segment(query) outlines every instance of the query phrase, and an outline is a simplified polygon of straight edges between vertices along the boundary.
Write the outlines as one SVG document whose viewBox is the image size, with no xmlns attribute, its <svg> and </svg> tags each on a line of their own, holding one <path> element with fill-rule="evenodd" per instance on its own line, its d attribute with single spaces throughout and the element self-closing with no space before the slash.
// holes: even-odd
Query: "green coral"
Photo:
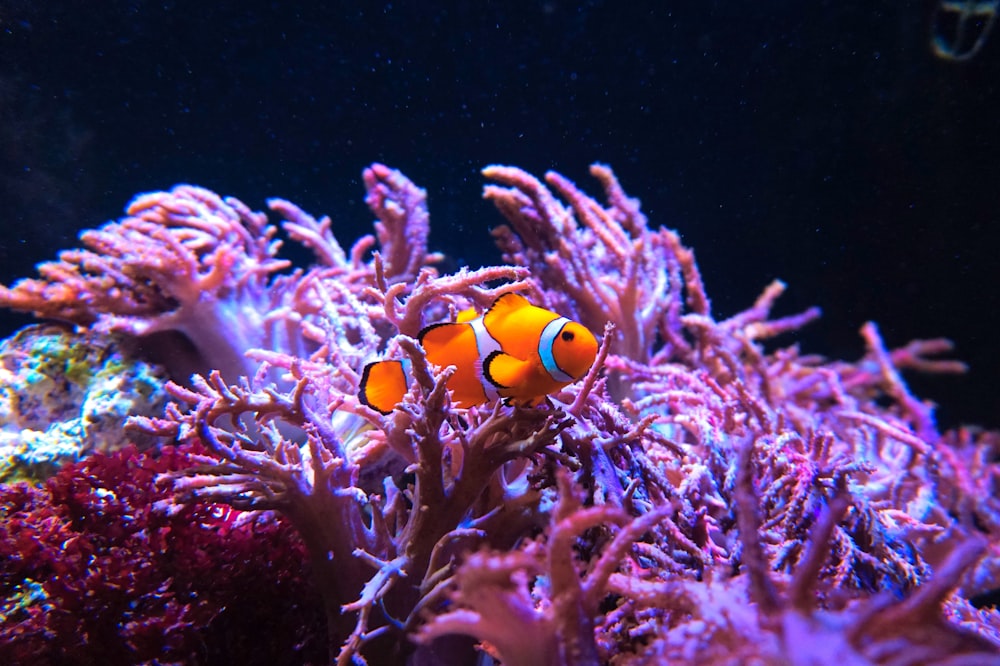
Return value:
<svg viewBox="0 0 1000 666">
<path fill-rule="evenodd" d="M 160 413 L 166 400 L 164 375 L 153 366 L 126 357 L 114 338 L 90 332 L 82 333 L 52 325 L 29 326 L 0 344 L 0 482 L 23 480 L 36 481 L 47 477 L 68 461 L 77 460 L 95 451 L 114 451 L 133 441 L 124 432 L 124 423 L 128 416 Z"/>
<path fill-rule="evenodd" d="M 10 596 L 0 601 L 0 624 L 5 623 L 12 619 L 18 618 L 23 612 L 39 603 L 44 603 L 48 598 L 42 583 L 26 578 L 23 583 L 15 586 Z"/>
</svg>

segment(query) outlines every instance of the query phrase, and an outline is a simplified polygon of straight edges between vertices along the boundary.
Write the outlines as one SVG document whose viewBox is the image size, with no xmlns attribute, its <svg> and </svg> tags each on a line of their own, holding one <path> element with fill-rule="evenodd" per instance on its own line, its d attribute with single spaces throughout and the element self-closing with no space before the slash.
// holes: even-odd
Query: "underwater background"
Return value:
<svg viewBox="0 0 1000 666">
<path fill-rule="evenodd" d="M 536 174 L 552 167 L 579 181 L 592 161 L 610 164 L 653 221 L 677 229 L 696 250 L 717 311 L 731 315 L 756 295 L 759 286 L 777 277 L 791 285 L 781 304 L 791 312 L 818 304 L 824 321 L 800 333 L 807 350 L 848 358 L 861 351 L 857 330 L 866 320 L 877 320 L 893 345 L 918 337 L 948 336 L 971 369 L 968 375 L 917 381 L 921 394 L 938 402 L 944 422 L 1000 425 L 1000 363 L 992 314 L 1000 309 L 996 263 L 1000 133 L 1000 47 L 991 39 L 967 62 L 946 62 L 932 52 L 932 34 L 954 31 L 929 2 L 614 3 L 610 2 L 421 3 L 125 2 L 44 4 L 6 0 L 0 3 L 0 226 L 0 284 L 33 274 L 33 264 L 73 245 L 77 232 L 118 216 L 134 194 L 190 181 L 257 205 L 266 197 L 285 196 L 307 209 L 330 212 L 342 237 L 353 238 L 369 227 L 359 196 L 361 170 L 375 160 L 400 169 L 427 189 L 436 219 L 430 246 L 447 254 L 452 265 L 496 263 L 497 256 L 486 230 L 498 222 L 481 196 L 479 169 L 490 163 L 516 164 Z M 2 313 L 5 333 L 27 320 Z"/>
<path fill-rule="evenodd" d="M 1000 48 L 992 34 L 1000 2 L 803 3 L 366 3 L 0 2 L 0 664 L 599 664 L 1000 666 L 1000 371 L 996 331 Z"/>
</svg>

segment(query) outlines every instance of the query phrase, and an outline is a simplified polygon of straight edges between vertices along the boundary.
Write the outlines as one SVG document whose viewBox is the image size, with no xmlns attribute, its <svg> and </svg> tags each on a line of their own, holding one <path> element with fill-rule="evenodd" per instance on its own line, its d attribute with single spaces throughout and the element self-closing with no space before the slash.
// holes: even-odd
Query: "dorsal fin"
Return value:
<svg viewBox="0 0 1000 666">
<path fill-rule="evenodd" d="M 467 323 L 479 317 L 479 314 L 475 308 L 470 307 L 458 312 L 456 316 L 456 323 Z"/>
<path fill-rule="evenodd" d="M 511 292 L 503 295 L 496 299 L 490 307 L 484 314 L 484 322 L 489 329 L 493 318 L 501 319 L 506 318 L 521 309 L 527 307 L 532 307 L 531 303 L 524 297 L 519 294 Z"/>
<path fill-rule="evenodd" d="M 456 348 L 451 346 L 456 344 L 458 338 L 469 330 L 469 323 L 439 323 L 427 326 L 418 334 L 418 340 L 424 349 L 428 359 L 433 363 L 448 364 L 449 355 L 449 348 L 453 353 Z"/>
</svg>

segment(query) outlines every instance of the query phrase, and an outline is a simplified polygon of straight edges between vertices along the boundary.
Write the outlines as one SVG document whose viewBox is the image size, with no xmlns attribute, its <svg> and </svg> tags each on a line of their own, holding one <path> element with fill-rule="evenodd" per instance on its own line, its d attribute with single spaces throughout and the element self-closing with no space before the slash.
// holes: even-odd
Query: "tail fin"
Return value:
<svg viewBox="0 0 1000 666">
<path fill-rule="evenodd" d="M 359 390 L 359 399 L 362 403 L 383 414 L 389 414 L 403 398 L 408 388 L 408 373 L 404 361 L 396 360 L 371 362 L 364 368 Z"/>
</svg>

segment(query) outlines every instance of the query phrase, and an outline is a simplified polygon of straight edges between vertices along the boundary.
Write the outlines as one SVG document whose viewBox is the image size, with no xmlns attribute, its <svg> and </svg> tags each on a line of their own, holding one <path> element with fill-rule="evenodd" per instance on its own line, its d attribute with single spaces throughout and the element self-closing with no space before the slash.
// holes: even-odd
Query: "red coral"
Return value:
<svg viewBox="0 0 1000 666">
<path fill-rule="evenodd" d="M 5 600 L 0 625 L 0 663 L 129 664 L 153 660 L 192 663 L 299 663 L 322 658 L 322 616 L 317 596 L 308 588 L 303 546 L 284 522 L 270 517 L 245 520 L 246 515 L 215 506 L 185 507 L 171 514 L 157 508 L 168 492 L 154 487 L 156 475 L 189 465 L 190 450 L 166 448 L 156 457 L 126 450 L 110 455 L 97 455 L 80 464 L 69 466 L 41 488 L 20 484 L 0 489 L 0 594 Z M 41 584 L 41 598 L 18 605 L 14 602 L 34 584 Z M 265 623 L 270 629 L 248 646 L 243 639 Z"/>
</svg>

